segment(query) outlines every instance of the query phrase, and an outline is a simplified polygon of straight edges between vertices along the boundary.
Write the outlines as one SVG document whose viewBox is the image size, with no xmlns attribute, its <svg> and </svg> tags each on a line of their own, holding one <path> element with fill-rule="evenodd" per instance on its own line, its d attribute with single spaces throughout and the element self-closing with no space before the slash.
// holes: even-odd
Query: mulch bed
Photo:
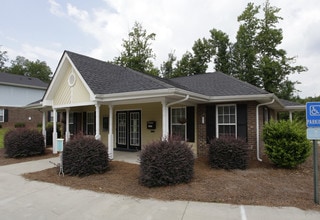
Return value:
<svg viewBox="0 0 320 220">
<path fill-rule="evenodd" d="M 77 189 L 83 189 L 106 193 L 119 194 L 141 198 L 151 198 L 163 200 L 182 200 L 236 204 L 274 206 L 278 207 L 287 206 L 295 207 L 307 210 L 315 210 L 320 211 L 320 206 L 314 204 L 313 183 L 313 173 L 312 158 L 308 158 L 307 162 L 295 169 L 289 170 L 276 168 L 267 162 L 250 164 L 249 170 L 233 170 L 229 171 L 210 168 L 206 160 L 202 158 L 195 161 L 195 174 L 193 179 L 190 183 L 172 186 L 151 188 L 145 187 L 139 184 L 139 165 L 115 161 L 110 161 L 110 170 L 104 174 L 94 175 L 85 177 L 59 176 L 57 168 L 53 168 L 38 172 L 25 174 L 23 176 L 28 179 L 53 183 Z"/>
</svg>

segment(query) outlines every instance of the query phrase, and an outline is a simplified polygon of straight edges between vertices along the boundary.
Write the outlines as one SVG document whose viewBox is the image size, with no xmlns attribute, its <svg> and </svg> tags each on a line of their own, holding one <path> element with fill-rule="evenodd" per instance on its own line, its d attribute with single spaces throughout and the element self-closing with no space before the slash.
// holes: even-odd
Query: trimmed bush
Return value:
<svg viewBox="0 0 320 220">
<path fill-rule="evenodd" d="M 6 153 L 8 157 L 13 158 L 25 157 L 37 155 L 42 155 L 45 153 L 44 138 L 42 134 L 36 130 L 24 129 L 25 128 L 21 128 L 17 129 L 8 131 L 5 135 L 4 140 L 5 153 Z"/>
<path fill-rule="evenodd" d="M 306 161 L 311 152 L 311 142 L 307 139 L 305 125 L 299 122 L 295 121 L 291 122 L 292 121 L 282 120 L 277 122 L 275 121 L 271 121 L 264 126 L 263 133 L 263 137 L 265 145 L 265 152 L 268 157 L 276 166 L 286 168 L 295 168 L 300 164 Z"/>
<path fill-rule="evenodd" d="M 246 169 L 248 165 L 248 145 L 244 140 L 239 138 L 237 139 L 233 137 L 226 137 L 222 138 L 217 138 L 211 141 L 209 148 L 209 163 L 212 168 L 220 168 L 228 170 L 231 169 Z"/>
<path fill-rule="evenodd" d="M 169 138 L 170 139 L 154 142 L 144 147 L 140 155 L 140 176 L 139 180 L 141 184 L 148 187 L 152 187 L 172 185 L 183 183 L 187 183 L 191 181 L 193 177 L 194 173 L 194 155 L 192 151 L 190 146 L 188 146 L 186 142 L 183 142 L 177 139 Z"/>
<path fill-rule="evenodd" d="M 99 174 L 104 173 L 108 170 L 109 166 L 108 153 L 107 148 L 102 142 L 91 137 L 86 137 L 82 136 L 74 139 L 66 143 L 64 147 L 63 156 L 63 167 L 64 173 L 73 176 L 87 176 L 93 174 Z"/>
</svg>

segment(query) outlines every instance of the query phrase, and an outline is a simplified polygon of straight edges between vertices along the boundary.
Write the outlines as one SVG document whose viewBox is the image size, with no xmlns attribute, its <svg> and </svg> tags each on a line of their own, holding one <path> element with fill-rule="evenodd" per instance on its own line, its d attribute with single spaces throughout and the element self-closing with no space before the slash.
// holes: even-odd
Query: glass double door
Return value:
<svg viewBox="0 0 320 220">
<path fill-rule="evenodd" d="M 118 111 L 116 114 L 116 140 L 117 148 L 125 149 L 130 150 L 141 150 L 141 111 L 135 110 L 133 111 Z"/>
</svg>

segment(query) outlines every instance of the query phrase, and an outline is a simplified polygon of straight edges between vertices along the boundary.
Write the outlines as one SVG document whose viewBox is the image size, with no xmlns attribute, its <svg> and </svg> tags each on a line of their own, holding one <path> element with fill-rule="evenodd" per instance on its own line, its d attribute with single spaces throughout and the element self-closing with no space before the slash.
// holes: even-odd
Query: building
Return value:
<svg viewBox="0 0 320 220">
<path fill-rule="evenodd" d="M 113 150 L 119 150 L 136 151 L 152 141 L 173 135 L 179 135 L 187 141 L 197 155 L 205 155 L 207 151 L 207 145 L 212 138 L 228 135 L 245 138 L 257 159 L 260 160 L 260 153 L 262 145 L 261 134 L 264 122 L 276 117 L 279 111 L 295 111 L 304 110 L 304 105 L 281 100 L 274 95 L 247 83 L 219 72 L 209 73 L 171 79 L 165 79 L 148 75 L 126 68 L 78 54 L 66 50 L 62 56 L 52 80 L 39 106 L 44 112 L 53 112 L 54 130 L 56 130 L 57 113 L 61 113 L 66 116 L 64 120 L 65 126 L 63 137 L 67 141 L 79 132 L 85 135 L 91 135 L 100 140 L 108 146 L 109 156 L 113 159 Z M 53 132 L 53 148 L 55 149 L 58 136 L 56 132 Z M 44 114 L 43 119 L 47 118 Z"/>
<path fill-rule="evenodd" d="M 0 123 L 2 127 L 12 128 L 18 124 L 23 124 L 27 127 L 35 127 L 42 122 L 42 113 L 38 110 L 31 109 L 27 110 L 23 107 L 36 100 L 41 100 L 47 88 L 48 84 L 36 78 L 25 76 L 0 72 Z"/>
</svg>

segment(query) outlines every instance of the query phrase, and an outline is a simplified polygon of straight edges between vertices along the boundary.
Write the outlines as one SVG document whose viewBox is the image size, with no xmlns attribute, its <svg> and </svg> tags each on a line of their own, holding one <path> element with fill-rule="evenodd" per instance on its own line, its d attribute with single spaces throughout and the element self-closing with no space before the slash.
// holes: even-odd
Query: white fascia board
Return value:
<svg viewBox="0 0 320 220">
<path fill-rule="evenodd" d="M 287 111 L 302 111 L 306 110 L 306 106 L 304 105 L 300 106 L 302 105 L 299 105 L 295 106 L 286 106 L 284 109 Z"/>
<path fill-rule="evenodd" d="M 7 82 L 9 83 L 0 82 L 1 85 L 4 85 L 18 87 L 29 88 L 42 90 L 46 90 L 47 88 L 48 87 L 35 86 L 31 85 L 19 84 L 15 83 L 11 83 Z"/>
<path fill-rule="evenodd" d="M 101 102 L 108 102 L 127 101 L 134 100 L 149 99 L 153 99 L 173 96 L 184 97 L 187 95 L 191 96 L 193 100 L 203 101 L 208 101 L 208 97 L 187 91 L 175 88 L 172 88 L 168 89 L 163 89 L 153 90 L 143 91 L 127 92 L 123 93 L 107 94 L 99 94 L 95 95 L 95 100 Z"/>
<path fill-rule="evenodd" d="M 81 103 L 68 104 L 60 105 L 53 105 L 49 107 L 52 107 L 54 109 L 63 109 L 75 107 L 88 106 L 92 106 L 96 104 L 96 102 L 83 102 Z"/>
</svg>

